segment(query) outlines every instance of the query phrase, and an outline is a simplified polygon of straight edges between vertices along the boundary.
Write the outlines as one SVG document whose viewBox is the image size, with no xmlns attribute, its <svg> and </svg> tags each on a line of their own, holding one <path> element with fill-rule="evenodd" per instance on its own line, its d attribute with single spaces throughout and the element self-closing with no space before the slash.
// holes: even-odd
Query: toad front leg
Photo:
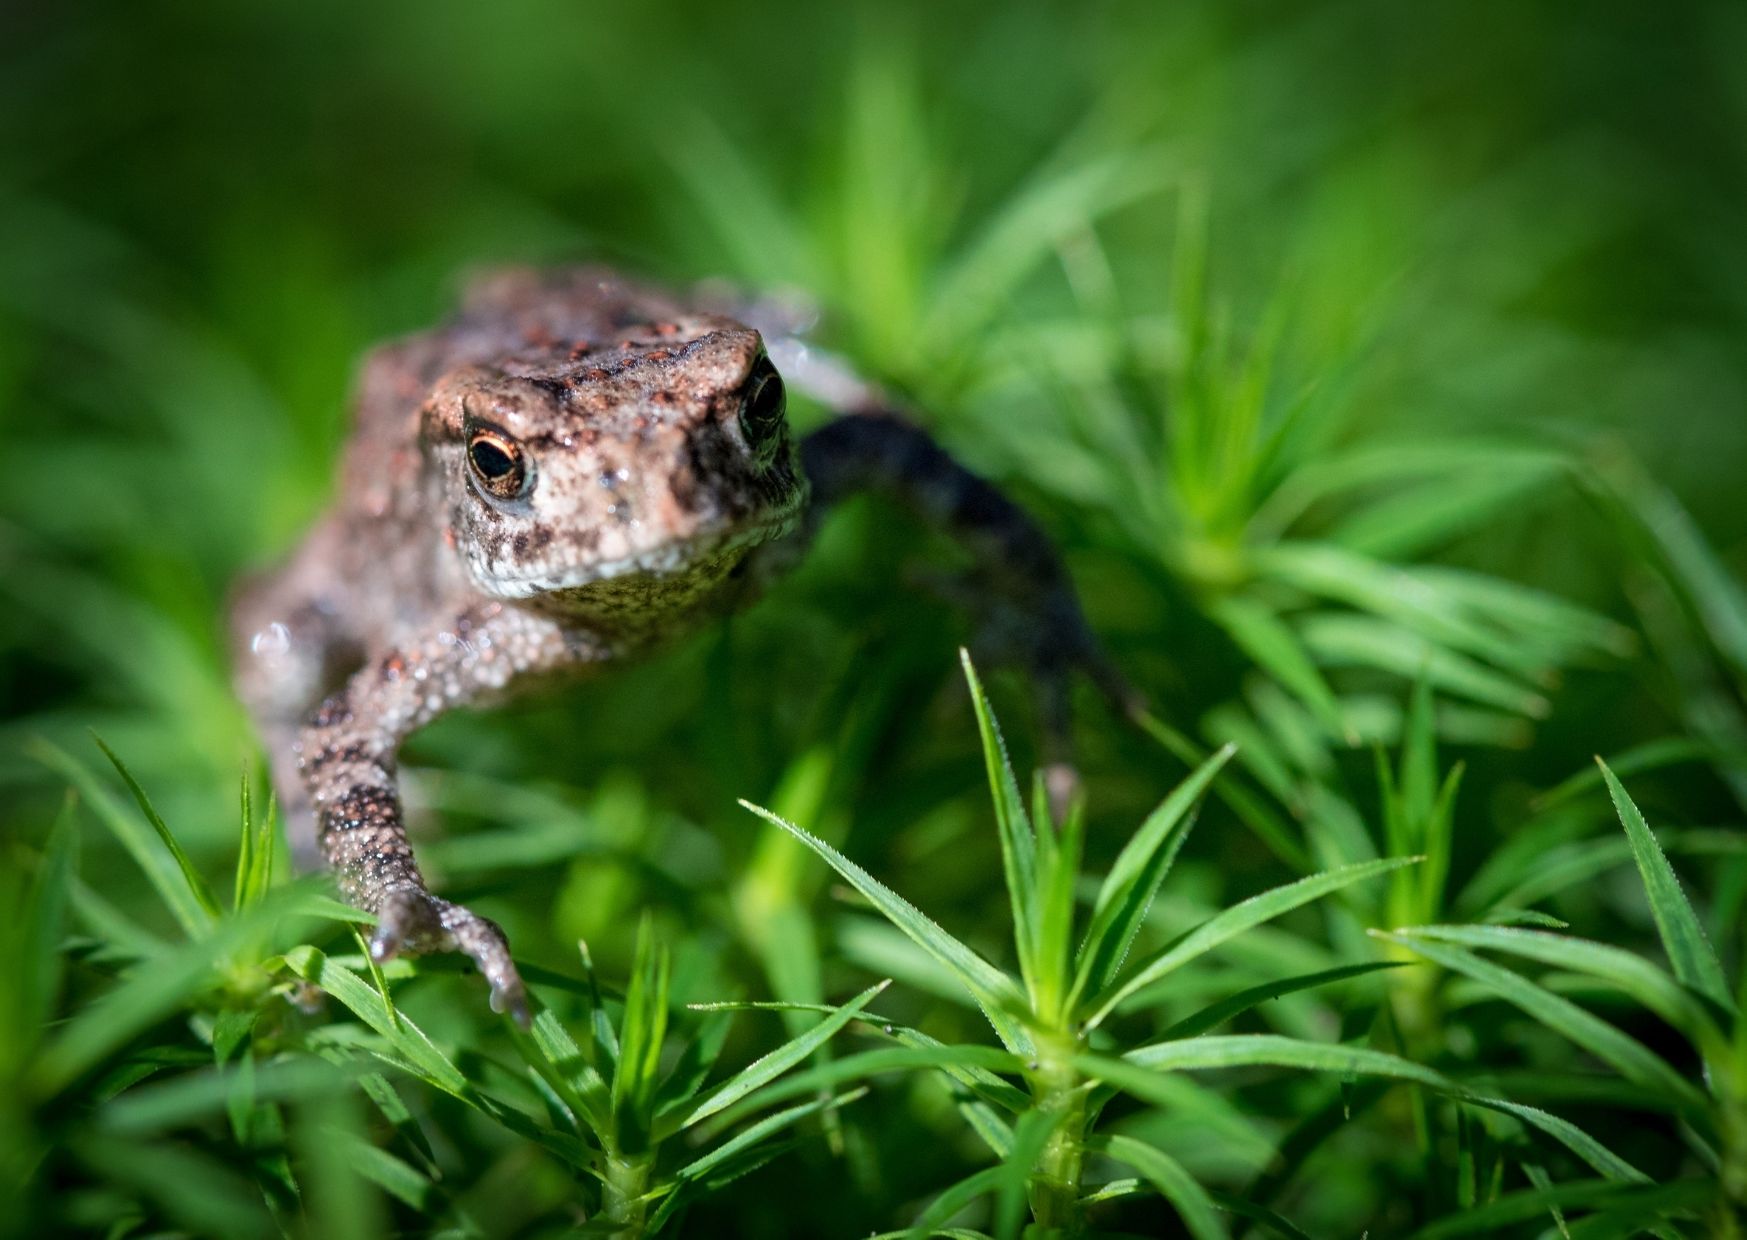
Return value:
<svg viewBox="0 0 1747 1240">
<path fill-rule="evenodd" d="M 472 957 L 492 987 L 492 1007 L 527 1021 L 526 995 L 502 932 L 493 922 L 433 895 L 427 888 L 408 839 L 396 784 L 397 750 L 405 737 L 451 707 L 485 703 L 502 696 L 514 680 L 544 673 L 577 661 L 582 654 L 553 620 L 497 603 L 465 610 L 384 655 L 373 658 L 320 707 L 302 731 L 298 748 L 300 772 L 316 814 L 321 848 L 347 897 L 379 918 L 369 949 L 379 962 L 403 954 L 458 950 Z"/>
</svg>

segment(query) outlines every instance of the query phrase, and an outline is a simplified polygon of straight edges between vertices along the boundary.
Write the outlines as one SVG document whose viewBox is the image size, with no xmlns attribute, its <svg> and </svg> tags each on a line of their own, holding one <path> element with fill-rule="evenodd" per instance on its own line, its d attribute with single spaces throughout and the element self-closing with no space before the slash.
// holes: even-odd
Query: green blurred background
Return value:
<svg viewBox="0 0 1747 1240">
<path fill-rule="evenodd" d="M 1559 657 L 1523 707 L 1449 724 L 1473 770 L 1456 871 L 1477 868 L 1531 797 L 1607 754 L 1711 718 L 1715 646 L 1702 613 L 1661 582 L 1617 496 L 1659 483 L 1680 500 L 1731 572 L 1747 548 L 1747 232 L 1747 11 L 1735 4 L 1347 3 L 708 5 L 378 3 L 10 5 L 0 15 L 0 420 L 12 449 L 0 503 L 3 830 L 24 849 L 42 835 L 62 788 L 23 747 L 35 735 L 84 754 L 93 727 L 124 757 L 200 862 L 217 870 L 235 850 L 235 773 L 258 756 L 226 681 L 221 612 L 236 575 L 283 552 L 327 499 L 361 350 L 442 316 L 468 266 L 505 260 L 603 259 L 680 283 L 714 276 L 817 298 L 824 339 L 899 392 L 963 460 L 1009 487 L 1059 540 L 1114 655 L 1179 729 L 1210 737 L 1256 673 L 1222 600 L 1236 596 L 1292 616 L 1298 597 L 1246 556 L 1277 487 L 1354 445 L 1434 444 L 1411 478 L 1295 511 L 1294 528 L 1389 561 L 1448 563 L 1536 586 L 1648 631 L 1624 648 Z M 487 718 L 448 719 L 413 742 L 409 764 L 445 889 L 502 920 L 523 956 L 562 968 L 580 935 L 610 977 L 623 972 L 641 907 L 687 942 L 681 998 L 767 993 L 784 985 L 758 900 L 811 907 L 830 995 L 885 967 L 886 944 L 849 932 L 818 868 L 771 844 L 734 798 L 781 802 L 955 929 L 998 926 L 1003 907 L 969 707 L 952 658 L 968 621 L 907 581 L 955 561 L 890 510 L 860 504 L 833 523 L 811 561 L 755 610 L 634 670 Z M 859 1164 L 802 1153 L 835 1205 L 805 1206 L 757 1175 L 710 1204 L 698 1225 L 819 1234 L 842 1215 L 883 1227 L 973 1151 L 923 1090 L 879 1109 Z M 1084 695 L 1081 730 L 1095 857 L 1106 857 L 1182 769 Z M 1278 854 L 1224 815 L 1192 842 L 1180 898 L 1211 905 L 1279 880 Z M 1315 429 L 1251 477 L 1242 435 L 1189 452 L 1170 429 L 1184 409 L 1248 409 L 1265 426 L 1305 406 Z M 1702 825 L 1738 815 L 1723 757 L 1641 789 L 1646 808 Z M 1387 1217 L 1387 1175 L 1329 1184 L 1311 1213 L 1326 1221 Z M 1337 689 L 1399 704 L 1407 680 L 1328 655 Z M 134 912 L 126 858 L 91 832 L 85 876 Z M 990 669 L 1022 766 L 1034 751 L 1026 685 Z M 473 992 L 428 980 L 408 1005 L 441 1031 Z M 1565 453 L 1619 484 L 1598 490 L 1532 453 Z M 908 1018 L 954 1021 L 914 987 L 893 1006 Z M 482 1170 L 509 1155 L 478 1135 L 457 1139 Z M 1564 915 L 1599 907 L 1607 893 L 1576 891 Z"/>
</svg>

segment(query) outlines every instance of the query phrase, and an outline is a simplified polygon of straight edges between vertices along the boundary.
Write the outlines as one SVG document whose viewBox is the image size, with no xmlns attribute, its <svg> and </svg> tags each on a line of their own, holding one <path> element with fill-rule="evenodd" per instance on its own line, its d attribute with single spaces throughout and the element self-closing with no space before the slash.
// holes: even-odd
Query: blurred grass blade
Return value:
<svg viewBox="0 0 1747 1240">
<path fill-rule="evenodd" d="M 1501 629 L 1477 622 L 1456 591 L 1438 578 L 1425 576 L 1416 569 L 1389 564 L 1324 543 L 1288 543 L 1256 551 L 1257 569 L 1277 581 L 1317 596 L 1339 601 L 1396 623 L 1442 645 L 1460 650 L 1528 678 L 1545 673 L 1543 656 Z"/>
<path fill-rule="evenodd" d="M 22 1045 L 16 1049 L 20 1055 L 42 1035 L 57 1006 L 65 974 L 65 943 L 67 914 L 78 863 L 78 841 L 75 794 L 69 789 L 48 836 L 23 905 L 21 949 L 14 967 L 18 970 L 17 1009 L 8 1016 L 15 1024 Z"/>
<path fill-rule="evenodd" d="M 731 1015 L 725 1011 L 703 1016 L 697 1035 L 686 1044 L 678 1060 L 663 1079 L 656 1095 L 655 1106 L 658 1115 L 671 1110 L 693 1096 L 702 1085 L 716 1064 L 726 1044 L 732 1021 Z M 804 1023 L 797 1020 L 790 1028 L 804 1030 Z M 834 1009 L 826 1005 L 819 1005 L 827 1014 Z"/>
<path fill-rule="evenodd" d="M 1347 886 L 1416 863 L 1420 858 L 1410 857 L 1362 863 L 1322 872 L 1247 899 L 1215 915 L 1173 944 L 1137 966 L 1133 975 L 1089 1001 L 1091 1012 L 1086 1022 L 1088 1028 L 1096 1027 L 1124 1001 L 1182 965 L 1252 927 Z"/>
<path fill-rule="evenodd" d="M 1229 778 L 1213 784 L 1213 790 L 1277 857 L 1294 870 L 1309 870 L 1315 863 L 1298 838 L 1298 830 L 1266 804 L 1263 798 L 1256 795 L 1235 778 Z M 1194 767 L 1207 760 L 1210 755 L 1203 747 L 1187 736 L 1159 720 L 1149 712 L 1143 712 L 1136 721 L 1139 727 L 1185 764 Z"/>
<path fill-rule="evenodd" d="M 1687 762 L 1703 762 L 1709 754 L 1702 742 L 1683 736 L 1665 736 L 1633 746 L 1603 761 L 1618 776 L 1628 776 Z M 1605 784 L 1599 764 L 1579 770 L 1531 801 L 1531 808 L 1540 813 L 1557 807 Z"/>
<path fill-rule="evenodd" d="M 1473 948 L 1503 951 L 1574 973 L 1596 978 L 1614 986 L 1702 1045 L 1708 1039 L 1717 1046 L 1725 1036 L 1711 1012 L 1697 996 L 1662 970 L 1633 953 L 1606 944 L 1541 930 L 1504 926 L 1429 925 L 1396 929 L 1394 933 L 1406 940 L 1429 940 Z"/>
<path fill-rule="evenodd" d="M 1206 1191 L 1177 1160 L 1141 1140 L 1121 1135 L 1112 1135 L 1097 1143 L 1108 1156 L 1129 1166 L 1146 1178 L 1176 1211 L 1189 1234 L 1197 1240 L 1225 1240 L 1230 1235 L 1215 1204 Z"/>
<path fill-rule="evenodd" d="M 208 884 L 182 848 L 179 842 L 152 805 L 144 790 L 121 760 L 100 737 L 93 734 L 94 741 L 124 781 L 140 810 L 176 863 L 191 895 L 209 920 L 215 920 L 221 915 L 219 906 Z"/>
<path fill-rule="evenodd" d="M 428 1216 L 436 1212 L 444 1203 L 441 1189 L 432 1177 L 390 1152 L 379 1147 L 358 1132 L 328 1129 L 328 1135 L 338 1141 L 342 1152 L 353 1172 L 412 1209 Z"/>
<path fill-rule="evenodd" d="M 262 1205 L 259 1189 L 220 1158 L 177 1143 L 150 1142 L 90 1133 L 75 1135 L 71 1150 L 84 1162 L 118 1185 L 130 1186 L 159 1207 L 168 1221 L 185 1234 L 219 1237 L 265 1236 L 275 1234 L 273 1222 Z"/>
<path fill-rule="evenodd" d="M 1677 978 L 1715 1002 L 1725 1011 L 1734 1012 L 1734 1000 L 1716 956 L 1672 868 L 1644 818 L 1613 772 L 1597 758 L 1617 813 L 1625 829 L 1661 940 Z"/>
<path fill-rule="evenodd" d="M 212 1067 L 133 1088 L 107 1104 L 97 1118 L 103 1130 L 136 1137 L 188 1125 L 207 1116 L 222 1113 L 230 1100 L 239 1070 Z M 299 1100 L 350 1089 L 361 1074 L 361 1067 L 335 1064 L 313 1055 L 268 1061 L 253 1068 L 250 1093 L 255 1102 Z"/>
<path fill-rule="evenodd" d="M 1471 978 L 1618 1070 L 1626 1079 L 1660 1093 L 1687 1115 L 1702 1124 L 1708 1108 L 1704 1093 L 1641 1042 L 1576 1005 L 1521 976 L 1462 949 L 1425 939 L 1373 930 L 1375 936 L 1407 947 L 1428 960 Z"/>
<path fill-rule="evenodd" d="M 232 951 L 271 925 L 277 909 L 253 910 L 221 920 L 206 937 L 194 939 L 136 966 L 121 983 L 81 1009 L 72 1020 L 59 1028 L 38 1059 L 34 1071 L 36 1090 L 45 1097 L 59 1092 L 145 1029 L 169 1015 L 208 982 Z"/>
<path fill-rule="evenodd" d="M 1326 666 L 1373 668 L 1411 680 L 1424 679 L 1441 692 L 1533 719 L 1547 716 L 1551 705 L 1544 695 L 1523 685 L 1519 680 L 1390 621 L 1369 616 L 1338 613 L 1315 613 L 1302 618 L 1297 630 L 1307 648 Z"/>
<path fill-rule="evenodd" d="M 151 835 L 142 829 L 132 815 L 123 810 L 108 790 L 82 762 L 49 742 L 38 739 L 32 742 L 32 751 L 43 762 L 69 780 L 79 791 L 83 799 L 134 860 L 186 935 L 197 938 L 210 923 L 210 918 L 185 882 L 179 882 L 166 866 L 162 852 L 153 845 Z"/>
<path fill-rule="evenodd" d="M 1299 699 L 1330 735 L 1353 744 L 1357 739 L 1329 685 L 1294 632 L 1269 609 L 1254 601 L 1230 596 L 1211 605 L 1210 615 L 1254 662 Z"/>
<path fill-rule="evenodd" d="M 239 801 L 240 837 L 238 859 L 235 865 L 232 908 L 241 908 L 246 902 L 255 863 L 253 857 L 256 840 L 251 791 L 248 773 L 245 768 L 239 781 L 240 786 Z"/>
<path fill-rule="evenodd" d="M 1620 456 L 1604 463 L 1600 471 L 1605 482 L 1649 538 L 1664 564 L 1668 577 L 1699 618 L 1712 644 L 1739 677 L 1747 677 L 1747 591 L 1727 564 L 1719 557 L 1688 511 L 1674 495 L 1648 478 L 1627 458 Z"/>
<path fill-rule="evenodd" d="M 915 336 L 942 349 L 960 347 L 990 319 L 998 315 L 1015 286 L 1042 260 L 1051 256 L 1062 239 L 1084 229 L 1088 222 L 1160 191 L 1168 182 L 1169 162 L 1156 160 L 1157 152 L 1144 149 L 1091 159 L 1076 168 L 1045 167 L 1031 183 L 1012 195 L 981 232 L 941 274 L 935 283 L 930 309 Z"/>
<path fill-rule="evenodd" d="M 1011 977 L 996 968 L 832 846 L 778 816 L 742 799 L 740 805 L 787 831 L 820 856 L 911 939 L 951 971 L 968 987 L 1009 1050 L 1030 1045 L 1019 1026 L 1007 1013 L 1021 1008 L 1024 1002 Z"/>
</svg>

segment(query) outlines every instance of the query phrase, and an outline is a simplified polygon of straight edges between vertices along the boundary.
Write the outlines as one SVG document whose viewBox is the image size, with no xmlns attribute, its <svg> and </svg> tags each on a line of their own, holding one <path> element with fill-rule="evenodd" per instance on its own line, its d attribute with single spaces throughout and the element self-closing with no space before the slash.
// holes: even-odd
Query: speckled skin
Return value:
<svg viewBox="0 0 1747 1240">
<path fill-rule="evenodd" d="M 234 605 L 237 683 L 268 748 L 293 847 L 301 861 L 324 855 L 350 899 L 378 916 L 374 956 L 458 949 L 474 959 L 491 984 L 494 1007 L 527 1019 L 525 991 L 498 926 L 429 892 L 412 853 L 396 788 L 396 755 L 403 738 L 452 706 L 488 704 L 515 690 L 634 655 L 707 619 L 749 595 L 748 582 L 766 577 L 806 540 L 829 504 L 861 490 L 884 490 L 957 533 L 979 556 L 1007 606 L 1006 643 L 1036 668 L 1054 733 L 1065 733 L 1065 682 L 1074 665 L 1086 667 L 1113 697 L 1128 698 L 1087 631 L 1067 577 L 1048 542 L 1012 503 L 950 459 L 925 433 L 880 407 L 877 394 L 829 370 L 814 388 L 847 397 L 847 415 L 792 446 L 761 334 L 742 322 L 600 268 L 497 271 L 474 282 L 453 322 L 377 349 L 366 361 L 337 503 L 280 570 L 247 584 Z M 772 339 L 794 378 L 808 373 L 804 352 Z"/>
</svg>

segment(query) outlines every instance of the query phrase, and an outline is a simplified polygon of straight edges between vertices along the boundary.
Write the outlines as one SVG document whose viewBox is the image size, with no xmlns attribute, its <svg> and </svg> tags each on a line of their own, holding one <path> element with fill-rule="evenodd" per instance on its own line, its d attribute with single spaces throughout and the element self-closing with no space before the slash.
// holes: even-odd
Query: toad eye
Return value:
<svg viewBox="0 0 1747 1240">
<path fill-rule="evenodd" d="M 768 358 L 761 356 L 755 364 L 745 388 L 745 396 L 740 413 L 741 426 L 747 442 L 760 457 L 768 457 L 774 454 L 781 441 L 786 408 L 786 391 L 782 378 Z"/>
<path fill-rule="evenodd" d="M 473 432 L 468 444 L 468 461 L 474 477 L 480 486 L 490 495 L 500 499 L 513 499 L 522 495 L 527 483 L 526 455 L 520 445 L 503 433 L 494 429 L 481 428 Z"/>
</svg>

